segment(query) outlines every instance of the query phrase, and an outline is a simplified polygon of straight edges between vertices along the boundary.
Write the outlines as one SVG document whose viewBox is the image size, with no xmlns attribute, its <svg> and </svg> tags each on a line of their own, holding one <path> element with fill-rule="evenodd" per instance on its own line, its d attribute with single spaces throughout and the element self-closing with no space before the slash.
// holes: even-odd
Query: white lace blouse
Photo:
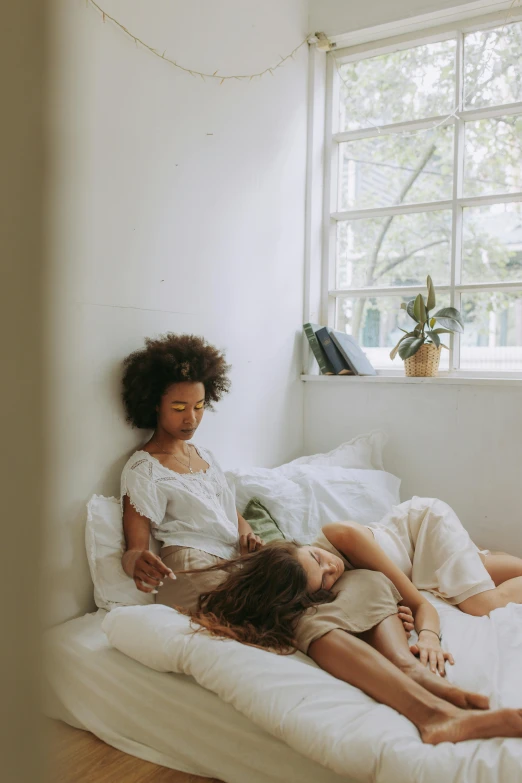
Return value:
<svg viewBox="0 0 522 783">
<path fill-rule="evenodd" d="M 167 468 L 147 452 L 139 450 L 133 454 L 124 467 L 121 478 L 121 500 L 126 494 L 135 509 L 150 520 L 152 535 L 165 546 L 175 545 L 199 549 L 221 558 L 230 559 L 238 555 L 238 523 L 234 494 L 228 485 L 225 477 L 213 455 L 209 450 L 197 446 L 197 453 L 210 465 L 207 470 L 194 473 L 181 474 Z"/>
</svg>

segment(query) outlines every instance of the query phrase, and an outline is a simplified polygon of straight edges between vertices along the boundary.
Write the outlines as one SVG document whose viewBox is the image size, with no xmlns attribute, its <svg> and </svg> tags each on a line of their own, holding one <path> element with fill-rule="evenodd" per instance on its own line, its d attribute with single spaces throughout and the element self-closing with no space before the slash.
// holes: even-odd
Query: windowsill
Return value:
<svg viewBox="0 0 522 783">
<path fill-rule="evenodd" d="M 435 377 L 407 377 L 401 373 L 393 374 L 385 371 L 379 372 L 376 376 L 353 376 L 301 375 L 301 380 L 305 382 L 348 383 L 397 383 L 416 384 L 489 385 L 512 386 L 522 386 L 522 373 L 514 373 L 509 376 L 505 374 L 497 376 L 493 373 L 489 374 L 458 374 L 440 373 Z"/>
</svg>

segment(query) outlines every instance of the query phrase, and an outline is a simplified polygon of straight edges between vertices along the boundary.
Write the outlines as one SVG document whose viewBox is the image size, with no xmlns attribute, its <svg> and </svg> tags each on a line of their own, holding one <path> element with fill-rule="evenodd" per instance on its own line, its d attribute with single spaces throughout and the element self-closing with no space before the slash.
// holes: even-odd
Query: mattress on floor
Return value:
<svg viewBox="0 0 522 783">
<path fill-rule="evenodd" d="M 393 709 L 377 702 L 355 687 L 333 677 L 300 653 L 290 656 L 276 655 L 266 650 L 195 632 L 188 618 L 165 605 L 120 607 L 109 613 L 102 625 L 113 647 L 159 672 L 176 672 L 192 676 L 202 686 L 215 693 L 263 730 L 285 742 L 298 753 L 342 776 L 347 773 L 361 783 L 522 783 L 522 739 L 486 739 L 455 743 L 443 742 L 435 746 L 423 743 L 415 726 Z M 490 617 L 472 617 L 428 594 L 440 614 L 443 646 L 455 656 L 455 666 L 448 666 L 448 678 L 458 685 L 489 696 L 493 707 L 522 707 L 522 604 L 512 604 L 492 612 Z"/>
<path fill-rule="evenodd" d="M 47 715 L 91 732 L 104 741 L 120 750 L 145 760 L 171 768 L 234 783 L 352 783 L 352 779 L 329 770 L 296 752 L 283 742 L 260 728 L 213 693 L 197 684 L 193 678 L 182 674 L 156 672 L 111 647 L 100 626 L 107 612 L 100 610 L 56 627 L 47 632 L 45 639 L 46 666 L 45 687 L 45 710 Z"/>
</svg>

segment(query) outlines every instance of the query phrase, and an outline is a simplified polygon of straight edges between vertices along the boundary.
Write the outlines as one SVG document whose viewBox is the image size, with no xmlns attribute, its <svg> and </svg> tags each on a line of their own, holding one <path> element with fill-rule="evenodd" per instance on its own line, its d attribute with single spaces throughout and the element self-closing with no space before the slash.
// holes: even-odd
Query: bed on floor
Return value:
<svg viewBox="0 0 522 783">
<path fill-rule="evenodd" d="M 517 783 L 522 780 L 522 739 L 496 739 L 432 746 L 423 744 L 412 724 L 393 710 L 370 699 L 355 688 L 328 675 L 303 655 L 280 656 L 230 641 L 222 642 L 202 634 L 187 633 L 188 620 L 167 607 L 141 606 L 83 616 L 47 632 L 47 715 L 87 730 L 118 749 L 154 763 L 232 783 L 266 783 L 270 781 L 316 783 L 367 781 L 382 783 Z M 433 597 L 441 616 L 443 638 L 456 659 L 448 677 L 460 686 L 489 695 L 493 707 L 519 707 L 522 703 L 522 606 L 511 604 L 486 618 L 469 617 Z"/>
<path fill-rule="evenodd" d="M 88 730 L 115 748 L 148 761 L 185 772 L 220 779 L 229 783 L 342 783 L 352 783 L 353 778 L 338 775 L 295 751 L 282 740 L 263 730 L 211 691 L 200 686 L 192 676 L 157 672 L 129 657 L 111 646 L 100 625 L 107 614 L 103 609 L 96 613 L 72 620 L 49 631 L 46 638 L 47 668 L 45 701 L 47 714 L 78 728 Z"/>
<path fill-rule="evenodd" d="M 98 611 L 49 630 L 46 635 L 46 714 L 88 731 L 122 751 L 171 768 L 234 783 L 294 783 L 353 783 L 359 781 L 382 783 L 522 783 L 522 739 L 497 739 L 431 746 L 423 744 L 414 725 L 393 710 L 376 702 L 355 688 L 328 675 L 304 655 L 278 656 L 266 651 L 192 632 L 187 618 L 166 607 L 150 605 L 150 596 L 129 594 L 129 582 L 120 569 L 122 535 L 118 501 L 95 497 L 89 505 L 86 540 Z M 381 435 L 372 434 L 345 444 L 327 455 L 316 455 L 273 470 L 253 469 L 229 473 L 240 509 L 254 495 L 262 500 L 290 537 L 310 541 L 320 523 L 331 519 L 352 518 L 367 524 L 377 523 L 399 499 L 399 480 L 383 471 Z M 463 688 L 489 695 L 492 707 L 522 707 L 522 605 L 511 604 L 485 618 L 471 617 L 429 595 L 439 611 L 444 642 L 455 658 L 455 666 L 447 668 L 449 678 Z"/>
</svg>

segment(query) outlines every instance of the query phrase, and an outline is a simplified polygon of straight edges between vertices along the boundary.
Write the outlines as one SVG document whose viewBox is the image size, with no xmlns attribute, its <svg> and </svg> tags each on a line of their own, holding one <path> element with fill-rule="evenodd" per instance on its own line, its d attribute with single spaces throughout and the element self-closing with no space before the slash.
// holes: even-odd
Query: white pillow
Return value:
<svg viewBox="0 0 522 783">
<path fill-rule="evenodd" d="M 391 474 L 381 470 L 353 469 L 312 464 L 308 465 L 288 465 L 273 469 L 254 468 L 226 472 L 227 480 L 235 488 L 237 508 L 242 511 L 252 496 L 259 498 L 276 521 L 286 537 L 304 543 L 312 541 L 321 527 L 328 522 L 352 520 L 368 525 L 376 524 L 396 505 L 400 504 L 400 480 Z"/>
<path fill-rule="evenodd" d="M 87 504 L 87 519 L 85 537 L 87 556 L 92 579 L 94 584 L 94 598 L 97 606 L 108 611 L 115 607 L 153 604 L 154 594 L 138 591 L 133 580 L 124 573 L 121 563 L 121 559 L 125 546 L 120 503 L 117 498 L 94 495 Z M 149 546 L 157 554 L 160 547 L 152 537 Z"/>
<path fill-rule="evenodd" d="M 176 644 L 185 641 L 181 638 L 186 635 L 188 641 L 192 638 L 197 625 L 191 623 L 190 618 L 165 605 L 157 605 L 150 608 L 120 608 L 104 618 L 102 628 L 112 646 L 146 666 L 160 672 L 182 672 L 181 668 L 177 666 L 173 653 L 176 648 Z"/>
<path fill-rule="evenodd" d="M 286 464 L 290 466 L 303 465 L 313 465 L 334 466 L 346 468 L 352 468 L 384 470 L 383 457 L 383 449 L 388 439 L 387 433 L 375 430 L 367 434 L 359 436 L 342 444 L 326 454 L 317 454 L 296 459 Z"/>
</svg>

